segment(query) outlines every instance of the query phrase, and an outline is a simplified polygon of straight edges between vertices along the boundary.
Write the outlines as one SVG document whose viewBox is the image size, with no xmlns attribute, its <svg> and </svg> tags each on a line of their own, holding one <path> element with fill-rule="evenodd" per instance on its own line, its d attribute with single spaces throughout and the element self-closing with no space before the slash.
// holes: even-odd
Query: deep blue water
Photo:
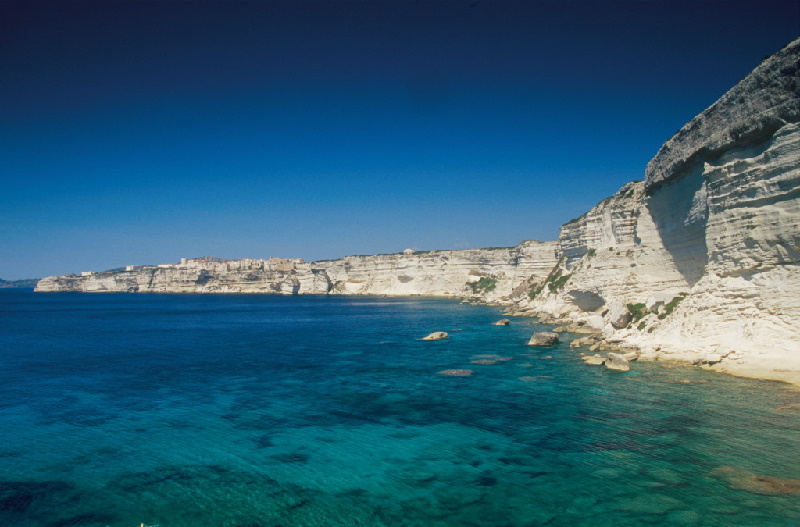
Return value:
<svg viewBox="0 0 800 527">
<path fill-rule="evenodd" d="M 17 526 L 339 526 L 738 525 L 800 525 L 800 393 L 783 384 L 742 379 L 659 363 L 637 363 L 631 373 L 621 374 L 582 364 L 576 351 L 563 344 L 547 350 L 524 346 L 532 332 L 547 328 L 516 318 L 508 328 L 490 325 L 502 315 L 499 309 L 438 299 L 228 295 L 46 294 L 0 290 L 0 525 Z M 471 364 L 473 355 L 494 354 L 515 359 L 494 364 Z M 451 332 L 448 341 L 424 342 L 416 339 L 438 329 Z M 436 373 L 449 368 L 472 368 L 471 377 L 450 377 Z"/>
</svg>

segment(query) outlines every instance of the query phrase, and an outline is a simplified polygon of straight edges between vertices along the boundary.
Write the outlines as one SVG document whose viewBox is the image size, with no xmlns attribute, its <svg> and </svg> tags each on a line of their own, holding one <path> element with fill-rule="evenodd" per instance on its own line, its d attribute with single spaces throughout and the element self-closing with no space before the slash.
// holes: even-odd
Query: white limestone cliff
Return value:
<svg viewBox="0 0 800 527">
<path fill-rule="evenodd" d="M 513 310 L 570 325 L 573 330 L 601 333 L 607 344 L 640 349 L 643 358 L 685 359 L 737 374 L 800 382 L 800 42 L 799 38 L 757 66 L 754 71 L 669 139 L 647 166 L 644 181 L 630 183 L 579 218 L 562 226 L 558 242 L 524 242 L 516 247 L 347 257 L 339 260 L 309 263 L 296 260 L 190 260 L 174 265 L 74 276 L 49 277 L 39 282 L 37 291 L 253 292 L 295 294 L 443 295 L 514 304 Z"/>
<path fill-rule="evenodd" d="M 581 324 L 601 331 L 608 341 L 638 347 L 649 358 L 679 358 L 717 365 L 713 368 L 763 378 L 800 381 L 800 38 L 766 60 L 737 85 L 668 140 L 647 167 L 645 182 L 631 183 L 581 217 L 562 227 L 560 245 L 563 257 L 548 284 L 534 299 L 519 298 L 521 307 L 542 316 Z M 607 309 L 611 302 L 630 304 L 635 319 L 627 328 L 617 329 L 610 324 Z"/>
<path fill-rule="evenodd" d="M 556 242 L 526 241 L 515 247 L 460 250 L 454 251 L 425 251 L 382 255 L 350 256 L 338 260 L 307 262 L 297 259 L 268 259 L 223 260 L 214 258 L 184 259 L 180 263 L 156 266 L 130 266 L 124 271 L 90 273 L 80 276 L 55 276 L 42 279 L 37 286 L 37 291 L 229 293 L 234 292 L 291 294 L 421 295 L 430 295 L 477 298 L 487 301 L 499 301 L 510 296 L 515 287 L 532 276 L 545 277 L 556 261 Z"/>
</svg>

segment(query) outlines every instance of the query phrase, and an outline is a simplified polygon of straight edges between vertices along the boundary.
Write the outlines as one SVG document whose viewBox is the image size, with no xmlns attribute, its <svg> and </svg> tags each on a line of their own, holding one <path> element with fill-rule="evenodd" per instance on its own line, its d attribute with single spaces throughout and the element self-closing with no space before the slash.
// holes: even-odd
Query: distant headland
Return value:
<svg viewBox="0 0 800 527">
<path fill-rule="evenodd" d="M 19 288 L 35 288 L 39 280 L 40 279 L 33 278 L 31 279 L 12 280 L 10 281 L 0 279 L 0 289 Z"/>
</svg>

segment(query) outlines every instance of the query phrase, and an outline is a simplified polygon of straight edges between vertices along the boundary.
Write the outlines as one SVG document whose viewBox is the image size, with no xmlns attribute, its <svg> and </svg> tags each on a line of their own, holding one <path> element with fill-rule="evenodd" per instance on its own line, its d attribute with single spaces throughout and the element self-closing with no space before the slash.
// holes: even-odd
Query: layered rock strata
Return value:
<svg viewBox="0 0 800 527">
<path fill-rule="evenodd" d="M 640 348 L 648 358 L 680 358 L 710 364 L 719 369 L 766 378 L 800 381 L 800 115 L 800 38 L 766 60 L 737 85 L 668 140 L 647 167 L 644 182 L 632 182 L 582 216 L 562 227 L 559 241 L 562 258 L 542 287 L 517 296 L 521 307 L 533 313 L 601 331 L 608 341 Z M 610 317 L 614 303 L 628 305 L 632 320 L 620 329 L 619 312 Z"/>
<path fill-rule="evenodd" d="M 492 301 L 507 299 L 518 285 L 533 276 L 543 278 L 556 262 L 556 242 L 526 241 L 515 247 L 444 251 L 409 252 L 383 255 L 349 256 L 338 260 L 307 262 L 297 259 L 259 259 L 223 260 L 214 258 L 184 259 L 180 263 L 155 266 L 130 266 L 125 270 L 85 274 L 80 276 L 55 276 L 42 279 L 38 284 L 36 291 L 233 293 L 322 294 L 396 295 L 429 295 L 471 297 Z"/>
<path fill-rule="evenodd" d="M 488 301 L 514 303 L 512 310 L 567 324 L 571 331 L 601 334 L 608 349 L 639 348 L 642 359 L 683 359 L 739 374 L 800 382 L 800 38 L 760 63 L 754 71 L 667 141 L 646 167 L 645 180 L 628 184 L 582 216 L 562 226 L 558 242 L 525 242 L 513 248 L 346 257 L 340 260 L 308 263 L 296 260 L 184 261 L 180 264 L 78 276 L 49 277 L 39 282 L 38 291 L 258 292 L 291 294 L 314 293 L 470 296 Z"/>
</svg>

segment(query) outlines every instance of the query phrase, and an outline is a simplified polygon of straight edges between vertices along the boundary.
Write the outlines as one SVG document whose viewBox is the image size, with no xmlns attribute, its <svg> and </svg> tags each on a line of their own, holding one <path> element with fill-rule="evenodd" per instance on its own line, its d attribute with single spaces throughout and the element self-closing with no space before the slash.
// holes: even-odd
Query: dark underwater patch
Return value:
<svg viewBox="0 0 800 527">
<path fill-rule="evenodd" d="M 113 517 L 104 514 L 92 513 L 84 513 L 86 514 L 81 514 L 53 522 L 48 524 L 48 527 L 76 527 L 87 526 L 106 525 L 114 521 Z"/>
<path fill-rule="evenodd" d="M 489 475 L 482 475 L 476 480 L 476 484 L 480 486 L 495 486 L 498 482 L 497 478 Z"/>
<path fill-rule="evenodd" d="M 300 452 L 293 452 L 291 453 L 281 454 L 277 454 L 270 456 L 270 458 L 282 463 L 293 464 L 306 464 L 310 459 L 310 455 Z"/>
<path fill-rule="evenodd" d="M 256 448 L 266 448 L 275 446 L 272 440 L 273 435 L 261 435 L 253 440 L 256 445 Z"/>
<path fill-rule="evenodd" d="M 74 490 L 74 486 L 68 483 L 60 481 L 29 482 L 19 481 L 7 481 L 5 482 L 0 482 L 0 511 L 10 512 L 25 513 L 35 500 L 64 498 L 64 494 L 71 494 Z"/>
</svg>

